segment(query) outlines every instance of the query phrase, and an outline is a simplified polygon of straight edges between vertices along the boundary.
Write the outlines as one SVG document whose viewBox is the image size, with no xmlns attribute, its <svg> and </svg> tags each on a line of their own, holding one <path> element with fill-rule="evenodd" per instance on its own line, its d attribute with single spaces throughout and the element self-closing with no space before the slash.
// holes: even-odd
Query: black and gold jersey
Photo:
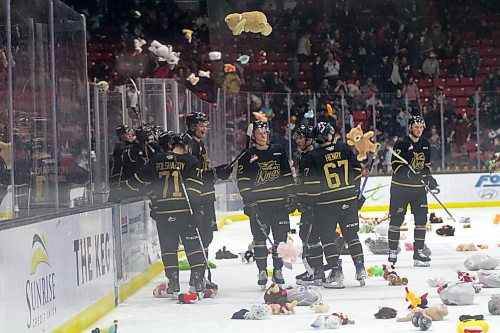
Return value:
<svg viewBox="0 0 500 333">
<path fill-rule="evenodd" d="M 431 163 L 430 160 L 430 146 L 427 139 L 421 137 L 416 143 L 408 136 L 407 136 L 397 141 L 393 148 L 395 152 L 406 160 L 413 168 L 417 173 L 421 173 L 423 175 L 429 175 Z M 412 177 L 411 171 L 410 171 L 408 166 L 398 158 L 393 155 L 391 161 L 393 172 L 391 184 L 409 187 L 423 187 L 416 177 Z"/>
<path fill-rule="evenodd" d="M 204 186 L 202 193 L 202 201 L 207 202 L 213 202 L 215 199 L 215 188 L 214 184 L 215 182 L 214 171 L 210 164 L 207 151 L 205 145 L 203 141 L 197 141 L 193 139 L 190 143 L 191 152 L 193 156 L 197 158 L 201 164 L 201 168 L 203 172 L 202 175 Z"/>
<path fill-rule="evenodd" d="M 298 192 L 299 200 L 305 204 L 327 205 L 333 203 L 348 201 L 356 198 L 358 193 L 361 177 L 361 166 L 350 147 L 344 143 L 336 143 L 324 147 L 320 147 L 305 155 L 304 165 L 302 170 L 303 180 L 302 190 Z"/>
<path fill-rule="evenodd" d="M 248 150 L 238 162 L 237 175 L 238 188 L 245 204 L 256 202 L 260 204 L 285 203 L 285 199 L 292 190 L 294 183 L 293 177 L 286 152 L 280 145 L 270 145 L 267 150 L 258 150 L 253 147 Z"/>
<path fill-rule="evenodd" d="M 117 185 L 121 180 L 123 164 L 122 158 L 122 154 L 134 144 L 127 142 L 120 142 L 115 144 L 110 160 L 110 183 L 113 185 Z"/>
<path fill-rule="evenodd" d="M 152 210 L 159 215 L 163 214 L 182 213 L 190 212 L 188 203 L 183 188 L 182 182 L 184 183 L 192 210 L 199 206 L 201 199 L 203 184 L 201 177 L 201 167 L 198 160 L 190 154 L 177 154 L 170 152 L 166 153 L 162 152 L 153 156 L 146 165 L 125 182 L 129 189 L 138 193 L 144 193 L 152 200 Z"/>
</svg>

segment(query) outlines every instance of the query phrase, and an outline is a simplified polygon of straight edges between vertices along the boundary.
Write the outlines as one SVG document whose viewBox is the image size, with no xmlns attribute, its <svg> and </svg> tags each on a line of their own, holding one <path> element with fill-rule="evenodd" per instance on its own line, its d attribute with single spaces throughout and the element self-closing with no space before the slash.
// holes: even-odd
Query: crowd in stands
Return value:
<svg viewBox="0 0 500 333">
<path fill-rule="evenodd" d="M 86 15 L 89 47 L 89 78 L 109 81 L 112 86 L 124 84 L 129 77 L 147 77 L 174 78 L 206 100 L 215 101 L 217 88 L 224 87 L 238 100 L 237 105 L 247 105 L 245 100 L 250 94 L 253 108 L 271 110 L 275 140 L 287 140 L 286 129 L 300 123 L 312 121 L 311 110 L 316 113 L 316 119 L 330 121 L 340 131 L 361 124 L 364 130 L 374 129 L 378 141 L 384 143 L 377 164 L 380 172 L 391 171 L 385 155 L 396 137 L 406 134 L 407 119 L 413 114 L 422 114 L 426 121 L 436 169 L 441 165 L 441 148 L 445 148 L 445 158 L 452 170 L 456 167 L 474 169 L 480 139 L 481 161 L 485 163 L 495 146 L 487 133 L 500 127 L 500 18 L 494 1 L 482 0 L 334 1 L 302 0 L 200 1 L 195 11 L 171 1 L 128 0 L 118 1 L 92 1 L 70 0 L 69 4 Z M 233 37 L 223 20 L 228 13 L 261 9 L 266 15 L 274 31 L 268 37 L 247 33 Z M 144 49 L 142 53 L 134 49 L 133 40 L 138 37 L 169 44 L 182 55 L 176 67 L 159 62 Z M 211 78 L 201 78 L 197 86 L 191 86 L 185 79 L 200 70 L 211 70 Z M 221 51 L 222 60 L 211 61 L 208 55 L 210 51 Z M 185 28 L 195 31 L 190 44 L 181 32 Z M 224 73 L 224 62 L 236 65 L 236 72 Z M 288 93 L 291 97 L 292 124 L 288 124 Z M 243 54 L 251 57 L 246 65 L 236 60 Z M 480 117 L 480 133 L 476 131 L 478 110 Z"/>
</svg>

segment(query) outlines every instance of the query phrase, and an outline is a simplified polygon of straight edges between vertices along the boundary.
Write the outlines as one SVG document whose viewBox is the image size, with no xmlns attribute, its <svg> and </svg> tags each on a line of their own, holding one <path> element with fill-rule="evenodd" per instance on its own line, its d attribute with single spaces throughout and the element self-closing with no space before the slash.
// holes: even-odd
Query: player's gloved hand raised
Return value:
<svg viewBox="0 0 500 333">
<path fill-rule="evenodd" d="M 286 211 L 290 214 L 294 212 L 297 209 L 296 198 L 297 200 L 296 195 L 289 195 L 286 200 L 285 207 Z"/>
<path fill-rule="evenodd" d="M 362 195 L 357 198 L 358 206 L 358 210 L 362 210 L 361 209 L 363 206 L 366 200 L 365 196 L 363 195 Z"/>
<path fill-rule="evenodd" d="M 229 178 L 233 170 L 233 167 L 228 165 L 229 164 L 224 164 L 214 168 L 215 174 L 217 179 L 226 180 Z"/>
<path fill-rule="evenodd" d="M 258 207 L 256 202 L 251 202 L 253 203 L 246 204 L 244 208 L 244 214 L 248 216 L 251 219 L 249 220 L 254 220 L 257 218 L 258 212 Z"/>
<path fill-rule="evenodd" d="M 435 178 L 430 175 L 426 175 L 428 176 L 423 177 L 424 182 L 428 187 L 431 191 L 436 189 L 439 186 Z"/>
</svg>

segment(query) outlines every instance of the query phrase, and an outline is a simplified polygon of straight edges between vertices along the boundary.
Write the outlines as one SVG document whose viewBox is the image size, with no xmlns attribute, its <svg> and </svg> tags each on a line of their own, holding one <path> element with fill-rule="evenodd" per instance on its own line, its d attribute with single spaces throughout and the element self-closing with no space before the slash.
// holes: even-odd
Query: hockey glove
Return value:
<svg viewBox="0 0 500 333">
<path fill-rule="evenodd" d="M 428 187 L 431 191 L 436 189 L 439 186 L 435 178 L 430 175 L 423 177 L 424 182 Z"/>
<path fill-rule="evenodd" d="M 289 195 L 286 200 L 285 207 L 286 210 L 288 214 L 294 213 L 297 208 L 296 201 L 296 196 L 294 195 Z"/>
<path fill-rule="evenodd" d="M 361 209 L 363 206 L 366 200 L 365 196 L 363 195 L 361 195 L 361 196 L 357 198 L 358 206 L 358 210 L 362 210 Z"/>
<path fill-rule="evenodd" d="M 301 217 L 300 224 L 303 225 L 309 225 L 313 223 L 314 219 L 314 211 L 312 207 L 308 206 L 301 206 Z"/>
<path fill-rule="evenodd" d="M 258 211 L 258 207 L 256 202 L 255 202 L 245 205 L 244 210 L 244 214 L 248 216 L 250 219 L 251 220 L 255 220 L 257 219 Z"/>
<path fill-rule="evenodd" d="M 190 219 L 189 226 L 194 229 L 199 228 L 202 224 L 204 216 L 202 210 L 197 210 L 193 212 L 193 214 Z"/>
<path fill-rule="evenodd" d="M 231 167 L 227 164 L 223 164 L 225 165 L 221 165 L 214 168 L 215 175 L 217 179 L 223 180 L 227 180 L 230 176 L 233 171 L 233 167 L 231 165 Z"/>
<path fill-rule="evenodd" d="M 408 178 L 414 182 L 420 184 L 423 179 L 423 175 L 419 172 L 415 173 L 410 170 L 408 170 L 407 175 Z"/>
</svg>

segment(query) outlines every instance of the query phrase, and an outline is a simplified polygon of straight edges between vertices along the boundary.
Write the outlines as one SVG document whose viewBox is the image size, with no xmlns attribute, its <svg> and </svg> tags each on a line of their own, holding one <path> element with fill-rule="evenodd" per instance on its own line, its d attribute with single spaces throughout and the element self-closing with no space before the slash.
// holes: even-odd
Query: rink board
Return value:
<svg viewBox="0 0 500 333">
<path fill-rule="evenodd" d="M 0 231 L 0 311 L 2 318 L 0 322 L 0 332 L 49 332 L 79 313 L 92 306 L 107 308 L 114 306 L 115 280 L 115 259 L 112 223 L 112 208 L 106 208 L 49 220 Z"/>
</svg>

